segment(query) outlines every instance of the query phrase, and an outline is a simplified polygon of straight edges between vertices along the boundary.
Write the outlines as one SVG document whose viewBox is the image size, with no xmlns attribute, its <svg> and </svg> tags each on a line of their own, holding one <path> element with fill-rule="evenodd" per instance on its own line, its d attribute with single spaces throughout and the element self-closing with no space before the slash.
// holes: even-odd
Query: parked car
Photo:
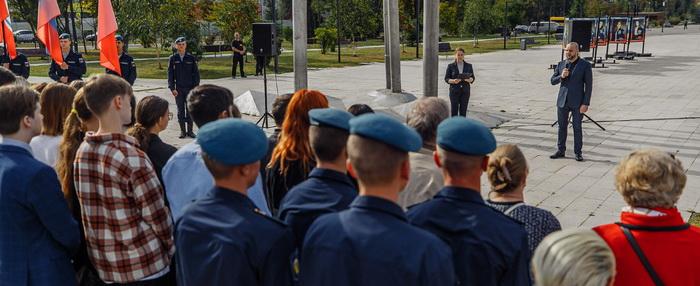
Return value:
<svg viewBox="0 0 700 286">
<path fill-rule="evenodd" d="M 528 28 L 528 32 L 531 33 L 555 32 L 556 31 L 559 24 L 555 22 L 543 21 L 539 22 L 531 22 L 530 26 Z"/>
<path fill-rule="evenodd" d="M 558 25 L 555 32 L 557 34 L 563 34 L 564 32 L 564 26 L 560 25 Z"/>
<path fill-rule="evenodd" d="M 529 27 L 526 25 L 516 25 L 514 29 L 516 33 L 522 34 L 523 33 L 527 33 Z"/>
<path fill-rule="evenodd" d="M 97 33 L 93 33 L 91 34 L 90 34 L 86 36 L 85 35 L 85 40 L 90 41 L 95 41 L 97 36 Z"/>
<path fill-rule="evenodd" d="M 19 43 L 28 42 L 32 42 L 36 41 L 35 33 L 30 30 L 18 30 L 13 33 L 13 34 L 15 38 L 15 41 Z"/>
</svg>

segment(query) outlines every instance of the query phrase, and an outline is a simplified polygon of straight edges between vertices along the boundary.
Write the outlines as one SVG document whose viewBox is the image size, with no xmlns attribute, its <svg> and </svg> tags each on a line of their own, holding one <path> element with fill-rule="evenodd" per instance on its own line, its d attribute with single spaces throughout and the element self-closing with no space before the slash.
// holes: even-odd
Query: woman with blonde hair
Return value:
<svg viewBox="0 0 700 286">
<path fill-rule="evenodd" d="M 64 84 L 60 83 L 51 83 L 40 93 L 40 106 L 43 117 L 43 126 L 40 135 L 33 138 L 30 143 L 34 157 L 44 163 L 50 166 L 55 167 L 64 126 L 65 121 L 71 111 L 71 105 L 77 90 Z"/>
<path fill-rule="evenodd" d="M 313 109 L 329 107 L 328 100 L 324 94 L 315 90 L 302 89 L 296 92 L 292 97 L 287 108 L 284 121 L 278 143 L 274 149 L 266 169 L 265 183 L 266 187 L 266 197 L 272 213 L 276 214 L 280 203 L 285 194 L 294 186 L 305 180 L 315 165 L 314 156 L 309 141 L 308 135 L 310 124 L 308 112 Z"/>
<path fill-rule="evenodd" d="M 487 205 L 503 213 L 524 224 L 526 230 L 528 234 L 528 241 L 530 252 L 533 252 L 542 239 L 554 231 L 561 230 L 560 224 L 556 217 L 549 211 L 525 204 L 524 199 L 524 191 L 529 170 L 527 162 L 523 153 L 516 145 L 508 144 L 500 146 L 489 156 L 489 160 L 487 168 L 487 175 L 491 186 L 491 190 L 488 195 Z"/>
<path fill-rule="evenodd" d="M 532 265 L 535 284 L 539 286 L 601 286 L 612 285 L 615 274 L 615 259 L 611 250 L 608 246 L 594 231 L 571 229 L 552 233 L 544 239 L 535 251 L 532 260 Z"/>
<path fill-rule="evenodd" d="M 700 285 L 700 271 L 697 271 L 697 261 L 700 257 L 700 228 L 687 224 L 676 206 L 685 186 L 687 178 L 681 162 L 672 154 L 654 149 L 643 149 L 632 152 L 619 163 L 615 178 L 615 186 L 628 206 L 623 208 L 620 217 L 620 222 L 600 226 L 593 228 L 607 243 L 613 251 L 617 263 L 615 285 Z"/>
</svg>

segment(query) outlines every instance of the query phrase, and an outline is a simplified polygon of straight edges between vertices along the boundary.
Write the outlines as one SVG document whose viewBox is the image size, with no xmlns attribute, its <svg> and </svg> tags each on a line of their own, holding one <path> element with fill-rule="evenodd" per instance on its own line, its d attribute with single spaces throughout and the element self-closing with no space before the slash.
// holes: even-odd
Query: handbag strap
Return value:
<svg viewBox="0 0 700 286">
<path fill-rule="evenodd" d="M 630 229 L 625 226 L 620 224 L 619 226 L 626 237 L 629 243 L 637 255 L 644 267 L 656 286 L 662 286 L 664 285 L 662 281 L 656 272 L 643 252 L 641 248 L 631 232 Z"/>
</svg>

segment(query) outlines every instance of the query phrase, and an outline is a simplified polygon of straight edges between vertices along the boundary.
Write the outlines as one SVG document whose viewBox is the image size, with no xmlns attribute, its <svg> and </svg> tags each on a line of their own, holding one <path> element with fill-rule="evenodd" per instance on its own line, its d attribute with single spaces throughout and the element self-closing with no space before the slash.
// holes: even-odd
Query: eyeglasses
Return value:
<svg viewBox="0 0 700 286">
<path fill-rule="evenodd" d="M 172 112 L 168 112 L 168 119 L 171 120 L 173 119 L 173 113 Z"/>
</svg>

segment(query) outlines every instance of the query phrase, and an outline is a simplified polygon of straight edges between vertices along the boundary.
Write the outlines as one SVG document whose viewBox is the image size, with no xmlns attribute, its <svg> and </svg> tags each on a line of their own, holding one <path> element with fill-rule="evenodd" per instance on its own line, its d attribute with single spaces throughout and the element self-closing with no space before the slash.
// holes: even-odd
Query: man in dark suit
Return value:
<svg viewBox="0 0 700 286">
<path fill-rule="evenodd" d="M 577 43 L 571 42 L 565 48 L 566 59 L 558 64 L 551 79 L 551 85 L 560 85 L 557 101 L 558 133 L 558 151 L 549 157 L 553 159 L 561 158 L 565 156 L 568 120 L 571 113 L 574 135 L 574 149 L 576 161 L 583 161 L 582 152 L 582 119 L 590 104 L 592 88 L 592 68 L 590 63 L 579 58 L 579 47 Z"/>
<path fill-rule="evenodd" d="M 33 157 L 29 143 L 31 138 L 39 134 L 42 127 L 42 117 L 37 93 L 29 88 L 17 86 L 5 86 L 0 88 L 0 186 L 0 285 L 76 285 L 75 273 L 70 261 L 71 254 L 80 247 L 80 234 L 77 222 L 73 218 L 62 193 L 56 173 L 53 168 L 40 162 Z"/>
</svg>

